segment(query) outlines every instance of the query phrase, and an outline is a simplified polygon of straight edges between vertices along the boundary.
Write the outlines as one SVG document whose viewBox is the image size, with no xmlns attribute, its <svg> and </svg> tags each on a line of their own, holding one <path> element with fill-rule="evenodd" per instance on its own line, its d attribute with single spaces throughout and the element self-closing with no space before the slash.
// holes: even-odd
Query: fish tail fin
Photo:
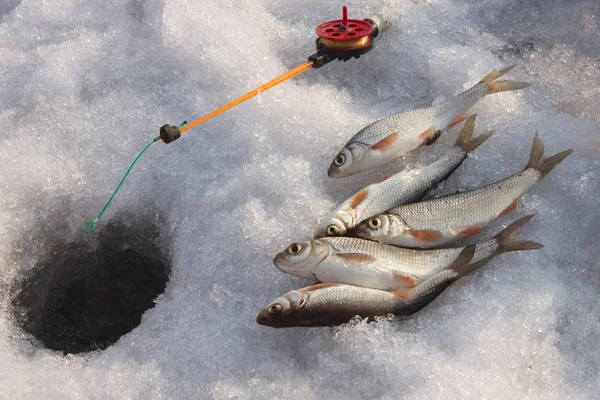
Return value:
<svg viewBox="0 0 600 400">
<path fill-rule="evenodd" d="M 543 245 L 534 241 L 528 241 L 516 240 L 515 236 L 519 230 L 533 218 L 536 214 L 528 215 L 517 220 L 493 237 L 497 240 L 498 248 L 495 255 L 507 252 L 526 250 L 533 250 L 543 248 Z"/>
<path fill-rule="evenodd" d="M 557 165 L 573 152 L 571 149 L 558 153 L 546 159 L 543 154 L 544 150 L 544 145 L 537 133 L 534 137 L 529 160 L 526 168 L 532 168 L 537 169 L 541 173 L 543 177 L 553 170 L 556 165 Z"/>
<path fill-rule="evenodd" d="M 489 138 L 494 132 L 494 130 L 488 131 L 474 138 L 473 139 L 473 135 L 475 124 L 476 114 L 473 114 L 467 119 L 462 128 L 457 138 L 455 145 L 460 147 L 464 149 L 467 153 L 473 151 Z"/>
<path fill-rule="evenodd" d="M 514 64 L 499 70 L 494 69 L 479 82 L 487 84 L 488 90 L 487 95 L 488 95 L 505 91 L 509 91 L 521 89 L 528 87 L 531 83 L 515 81 L 507 80 L 502 80 L 498 81 L 497 79 L 505 74 L 514 68 L 517 64 Z"/>
<path fill-rule="evenodd" d="M 492 82 L 512 70 L 518 64 L 513 64 L 499 70 L 498 69 L 494 69 L 489 73 L 482 79 L 481 79 L 480 83 L 488 83 Z"/>
</svg>

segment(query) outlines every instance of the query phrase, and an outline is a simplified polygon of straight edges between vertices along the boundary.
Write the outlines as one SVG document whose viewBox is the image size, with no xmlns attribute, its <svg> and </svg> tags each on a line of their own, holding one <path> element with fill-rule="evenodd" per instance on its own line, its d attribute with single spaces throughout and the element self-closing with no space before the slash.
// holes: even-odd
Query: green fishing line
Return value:
<svg viewBox="0 0 600 400">
<path fill-rule="evenodd" d="M 97 223 L 106 210 L 109 206 L 124 182 L 130 172 L 135 164 L 139 159 L 152 144 L 156 142 L 160 138 L 157 138 L 148 144 L 138 155 L 131 164 L 122 179 L 102 210 L 94 220 L 86 221 L 83 223 L 82 228 L 85 232 L 91 232 L 95 230 Z"/>
</svg>

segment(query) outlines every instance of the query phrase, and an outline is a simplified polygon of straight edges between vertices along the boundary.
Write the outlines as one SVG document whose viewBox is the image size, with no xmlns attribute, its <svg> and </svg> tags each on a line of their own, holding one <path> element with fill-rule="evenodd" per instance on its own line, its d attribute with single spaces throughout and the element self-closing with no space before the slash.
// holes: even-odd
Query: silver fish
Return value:
<svg viewBox="0 0 600 400">
<path fill-rule="evenodd" d="M 534 138 L 529 162 L 524 170 L 501 181 L 474 190 L 441 197 L 421 202 L 403 205 L 391 209 L 358 225 L 351 234 L 360 237 L 398 246 L 413 248 L 434 248 L 480 232 L 482 228 L 495 219 L 514 211 L 517 205 L 518 198 L 550 172 L 555 166 L 571 154 L 572 150 L 567 150 L 547 158 L 543 157 L 544 145 L 536 134 Z"/>
<path fill-rule="evenodd" d="M 364 128 L 351 138 L 333 160 L 328 171 L 329 177 L 344 177 L 356 174 L 365 170 L 383 165 L 427 142 L 437 132 L 446 130 L 466 119 L 465 113 L 483 97 L 495 93 L 520 89 L 527 87 L 529 83 L 497 79 L 512 69 L 514 65 L 500 70 L 494 69 L 475 86 L 437 105 L 398 114 L 381 119 Z"/>
<path fill-rule="evenodd" d="M 344 235 L 362 221 L 400 204 L 410 203 L 418 200 L 438 183 L 448 178 L 462 163 L 470 152 L 474 150 L 492 135 L 493 131 L 487 132 L 475 138 L 472 137 L 475 124 L 475 114 L 465 123 L 456 141 L 455 146 L 447 151 L 442 158 L 428 165 L 417 168 L 407 169 L 393 175 L 380 182 L 367 186 L 344 202 L 323 221 L 315 234 L 315 238 L 326 236 L 333 236 Z"/>
<path fill-rule="evenodd" d="M 330 237 L 313 240 L 302 244 L 294 243 L 275 257 L 274 264 L 280 271 L 297 276 L 318 280 L 325 283 L 339 283 L 384 290 L 413 287 L 446 268 L 455 260 L 464 247 L 456 248 L 421 250 L 400 248 L 362 239 L 349 237 Z M 541 244 L 535 242 L 515 240 L 514 233 L 534 216 L 530 215 L 515 222 L 493 238 L 474 246 L 475 250 L 474 262 L 489 259 L 504 252 L 535 249 L 542 248 Z"/>
<path fill-rule="evenodd" d="M 409 289 L 402 289 L 387 291 L 334 283 L 323 283 L 300 289 L 291 291 L 276 299 L 260 311 L 256 319 L 258 324 L 276 328 L 287 327 L 299 327 L 332 326 L 347 322 L 357 315 L 363 318 L 373 318 L 377 316 L 386 316 L 390 314 L 401 315 L 409 315 L 418 311 L 430 303 L 450 285 L 457 280 L 485 264 L 487 260 L 469 264 L 475 250 L 473 245 L 463 250 L 453 263 L 446 269 L 437 273 L 419 285 Z"/>
</svg>

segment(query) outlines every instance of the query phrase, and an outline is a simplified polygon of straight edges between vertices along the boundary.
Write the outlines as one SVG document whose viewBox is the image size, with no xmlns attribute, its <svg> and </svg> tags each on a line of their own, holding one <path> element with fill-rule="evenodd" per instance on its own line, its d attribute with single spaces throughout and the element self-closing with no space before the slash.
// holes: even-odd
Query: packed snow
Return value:
<svg viewBox="0 0 600 400">
<path fill-rule="evenodd" d="M 516 1 L 406 0 L 332 2 L 253 0 L 110 0 L 99 2 L 76 0 L 4 0 L 0 5 L 0 123 L 5 130 L 0 139 L 0 272 L 0 397 L 5 399 L 294 398 L 478 399 L 485 398 L 595 398 L 600 391 L 600 283 L 598 235 L 600 198 L 600 3 L 596 0 Z M 442 189 L 444 193 L 494 182 L 525 167 L 533 136 L 537 130 L 549 155 L 570 148 L 575 152 L 522 198 L 516 213 L 489 227 L 482 237 L 490 236 L 519 216 L 538 213 L 520 236 L 546 245 L 542 250 L 501 255 L 483 269 L 445 291 L 435 302 L 408 320 L 355 321 L 339 328 L 273 329 L 255 324 L 257 311 L 277 296 L 310 282 L 276 271 L 271 259 L 289 243 L 309 239 L 320 219 L 358 189 L 406 165 L 433 160 L 455 140 L 459 126 L 444 134 L 438 142 L 377 171 L 337 180 L 326 176 L 329 163 L 348 138 L 374 119 L 441 101 L 477 83 L 491 69 L 518 63 L 506 78 L 531 82 L 531 88 L 487 97 L 473 109 L 478 113 L 477 133 L 495 128 L 497 133 L 473 153 Z M 143 315 L 140 325 L 106 350 L 70 355 L 46 349 L 18 326 L 10 305 L 20 276 L 45 255 L 43 232 L 71 239 L 83 234 L 80 223 L 97 215 L 137 153 L 158 134 L 160 125 L 196 118 L 305 61 L 314 52 L 315 26 L 340 16 L 343 3 L 349 6 L 350 18 L 363 18 L 380 11 L 391 21 L 391 29 L 376 40 L 374 51 L 354 61 L 336 62 L 301 75 L 184 134 L 175 144 L 154 144 L 136 166 L 97 228 L 124 211 L 160 222 L 160 244 L 169 250 L 172 260 L 170 281 L 154 307 Z"/>
</svg>

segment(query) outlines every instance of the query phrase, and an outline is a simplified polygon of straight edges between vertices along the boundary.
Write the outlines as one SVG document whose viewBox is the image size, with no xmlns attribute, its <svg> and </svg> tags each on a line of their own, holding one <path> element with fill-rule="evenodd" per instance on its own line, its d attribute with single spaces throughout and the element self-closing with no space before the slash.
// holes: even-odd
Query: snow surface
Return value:
<svg viewBox="0 0 600 400">
<path fill-rule="evenodd" d="M 0 273 L 0 398 L 90 399 L 119 398 L 307 398 L 470 399 L 493 398 L 596 398 L 600 392 L 600 284 L 598 236 L 600 197 L 600 4 L 597 0 L 509 1 L 420 0 L 348 1 L 351 17 L 365 17 L 381 10 L 393 24 L 368 56 L 308 72 L 187 133 L 173 145 L 155 144 L 142 158 L 104 218 L 125 210 L 142 213 L 157 209 L 165 221 L 161 240 L 173 250 L 172 279 L 154 309 L 145 313 L 140 326 L 105 351 L 66 356 L 43 348 L 16 327 L 10 311 L 9 289 L 21 271 L 31 267 L 44 249 L 34 233 L 43 225 L 61 223 L 72 237 L 83 234 L 79 224 L 99 211 L 135 155 L 158 133 L 159 126 L 197 117 L 304 61 L 314 50 L 314 26 L 340 15 L 341 2 L 250 0 L 242 1 L 132 0 L 2 0 L 0 7 L 0 138 Z M 471 86 L 493 68 L 519 63 L 508 78 L 533 82 L 527 90 L 490 96 L 477 106 L 479 132 L 495 127 L 498 131 L 449 180 L 445 192 L 492 182 L 520 170 L 527 160 L 533 134 L 538 130 L 549 155 L 573 147 L 574 153 L 522 199 L 518 212 L 485 232 L 489 235 L 521 214 L 539 213 L 521 236 L 547 245 L 540 251 L 502 255 L 481 271 L 446 291 L 437 301 L 408 321 L 357 322 L 340 328 L 276 330 L 256 325 L 255 317 L 260 308 L 279 295 L 308 282 L 276 271 L 271 258 L 289 243 L 309 238 L 319 219 L 362 186 L 404 165 L 404 159 L 384 170 L 341 180 L 327 178 L 327 165 L 346 140 L 366 124 L 380 117 L 433 103 Z M 407 157 L 409 161 L 434 159 L 456 137 L 456 127 L 432 148 Z"/>
</svg>

